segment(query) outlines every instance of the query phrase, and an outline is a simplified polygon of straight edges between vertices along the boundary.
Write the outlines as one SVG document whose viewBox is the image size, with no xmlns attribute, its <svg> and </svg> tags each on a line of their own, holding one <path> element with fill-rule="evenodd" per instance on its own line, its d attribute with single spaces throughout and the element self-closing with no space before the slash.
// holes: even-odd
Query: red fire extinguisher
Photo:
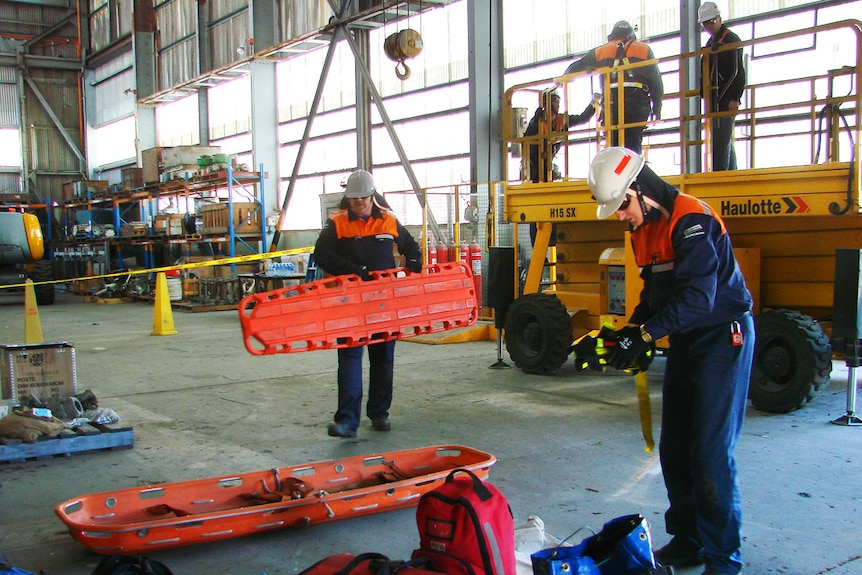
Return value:
<svg viewBox="0 0 862 575">
<path fill-rule="evenodd" d="M 429 244 L 427 247 L 427 256 L 429 265 L 433 265 L 437 264 L 437 247 L 433 244 Z"/>
<path fill-rule="evenodd" d="M 441 264 L 449 262 L 448 255 L 448 249 L 443 238 L 442 237 L 436 247 L 437 258 L 437 262 Z"/>
<path fill-rule="evenodd" d="M 459 258 L 458 257 L 458 247 L 455 243 L 454 238 L 449 240 L 449 242 L 447 245 L 448 258 L 446 259 L 450 262 L 457 262 Z"/>
<path fill-rule="evenodd" d="M 466 241 L 462 239 L 460 244 L 459 257 L 460 261 L 470 266 L 470 260 L 469 247 Z"/>
<path fill-rule="evenodd" d="M 469 244 L 469 262 L 473 275 L 474 288 L 476 293 L 477 307 L 482 307 L 482 249 L 477 240 L 475 240 Z"/>
</svg>

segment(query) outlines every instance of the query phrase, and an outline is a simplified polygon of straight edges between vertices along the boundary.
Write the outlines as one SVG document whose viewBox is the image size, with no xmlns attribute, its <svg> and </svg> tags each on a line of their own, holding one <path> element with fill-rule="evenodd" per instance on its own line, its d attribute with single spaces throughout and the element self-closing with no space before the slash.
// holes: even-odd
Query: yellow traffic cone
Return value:
<svg viewBox="0 0 862 575">
<path fill-rule="evenodd" d="M 157 275 L 155 298 L 153 329 L 151 335 L 160 336 L 178 334 L 174 327 L 171 308 L 168 291 L 166 276 L 164 272 L 159 272 Z"/>
<path fill-rule="evenodd" d="M 25 344 L 39 344 L 44 342 L 34 288 L 32 280 L 27 279 L 25 283 Z"/>
</svg>

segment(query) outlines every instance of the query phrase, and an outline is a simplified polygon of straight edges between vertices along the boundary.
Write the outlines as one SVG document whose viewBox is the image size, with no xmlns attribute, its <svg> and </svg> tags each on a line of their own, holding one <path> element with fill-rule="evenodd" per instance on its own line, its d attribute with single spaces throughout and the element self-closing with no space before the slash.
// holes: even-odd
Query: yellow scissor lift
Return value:
<svg viewBox="0 0 862 575">
<path fill-rule="evenodd" d="M 707 201 L 726 223 L 754 299 L 758 339 L 749 397 L 758 409 L 779 413 L 793 410 L 810 401 L 829 379 L 832 353 L 829 336 L 836 248 L 862 248 L 862 205 L 860 201 L 860 75 L 862 22 L 850 20 L 747 41 L 720 50 L 742 47 L 748 53 L 761 53 L 757 47 L 792 39 L 795 45 L 844 45 L 847 65 L 831 70 L 807 70 L 780 62 L 786 56 L 798 63 L 801 55 L 774 54 L 775 62 L 768 62 L 769 80 L 759 81 L 757 72 L 763 65 L 749 67 L 748 85 L 737 121 L 736 148 L 741 167 L 736 171 L 689 173 L 687 158 L 702 154 L 703 165 L 711 166 L 709 119 L 719 114 L 702 114 L 699 90 L 665 90 L 662 120 L 649 125 L 644 139 L 645 155 L 655 171 L 678 189 Z M 546 138 L 566 141 L 557 159 L 562 165 L 561 179 L 537 183 L 514 180 L 504 186 L 504 218 L 511 223 L 538 225 L 533 254 L 548 254 L 557 279 L 550 289 L 540 289 L 545 258 L 532 256 L 521 292 L 506 310 L 504 331 L 507 350 L 518 367 L 529 373 L 550 373 L 565 363 L 573 342 L 604 324 L 622 325 L 627 319 L 626 302 L 637 302 L 641 284 L 627 238 L 628 226 L 612 218 L 600 222 L 585 179 L 591 157 L 606 144 L 608 132 L 626 127 L 606 109 L 598 126 L 530 137 L 509 133 L 506 139 L 527 149 Z M 535 105 L 535 94 L 556 83 L 573 110 L 598 87 L 609 88 L 611 72 L 620 72 L 632 64 L 513 86 L 505 93 L 504 126 L 512 126 L 513 109 Z M 704 50 L 657 59 L 667 85 L 696 71 Z M 557 225 L 556 249 L 548 250 L 553 223 Z"/>
</svg>

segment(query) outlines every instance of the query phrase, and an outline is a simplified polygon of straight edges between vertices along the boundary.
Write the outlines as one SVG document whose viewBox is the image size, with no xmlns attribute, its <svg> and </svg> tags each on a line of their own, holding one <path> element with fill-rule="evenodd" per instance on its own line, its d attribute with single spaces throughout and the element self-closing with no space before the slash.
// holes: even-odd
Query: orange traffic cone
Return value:
<svg viewBox="0 0 862 575">
<path fill-rule="evenodd" d="M 25 283 L 25 344 L 39 344 L 44 342 L 34 288 L 32 280 L 27 279 Z"/>
<path fill-rule="evenodd" d="M 174 327 L 165 272 L 159 272 L 157 275 L 154 312 L 153 329 L 151 335 L 159 336 L 170 335 L 174 335 L 178 333 Z"/>
</svg>

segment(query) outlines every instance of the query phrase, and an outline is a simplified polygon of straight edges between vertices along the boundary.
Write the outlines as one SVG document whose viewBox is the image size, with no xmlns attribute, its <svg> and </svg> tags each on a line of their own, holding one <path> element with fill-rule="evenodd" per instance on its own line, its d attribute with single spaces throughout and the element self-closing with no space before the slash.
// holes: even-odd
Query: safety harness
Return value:
<svg viewBox="0 0 862 575">
<path fill-rule="evenodd" d="M 631 39 L 625 42 L 619 42 L 617 45 L 617 53 L 613 63 L 613 68 L 618 68 L 621 64 L 626 65 L 630 64 L 627 51 L 633 40 Z M 635 81 L 634 76 L 631 70 L 624 71 L 625 77 L 623 83 L 623 88 L 636 88 L 648 91 L 648 87 L 642 83 Z M 610 87 L 614 89 L 618 87 L 617 72 L 611 73 L 611 82 Z"/>
</svg>

